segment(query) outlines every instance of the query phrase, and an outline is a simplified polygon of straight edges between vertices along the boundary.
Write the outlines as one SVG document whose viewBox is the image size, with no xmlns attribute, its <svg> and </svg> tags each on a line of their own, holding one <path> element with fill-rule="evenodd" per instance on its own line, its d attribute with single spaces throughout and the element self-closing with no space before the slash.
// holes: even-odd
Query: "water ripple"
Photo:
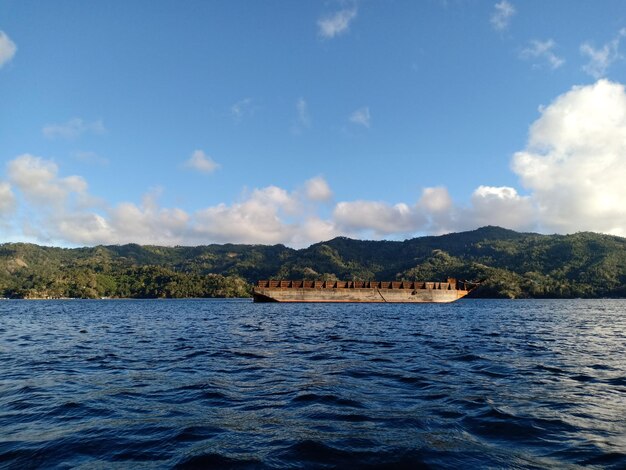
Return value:
<svg viewBox="0 0 626 470">
<path fill-rule="evenodd" d="M 174 301 L 0 301 L 0 467 L 17 468 L 270 468 L 531 468 L 564 467 L 626 468 L 626 373 L 626 301 L 509 301 L 465 300 L 449 305 L 306 305 L 254 304 L 248 301 L 175 300 Z"/>
</svg>

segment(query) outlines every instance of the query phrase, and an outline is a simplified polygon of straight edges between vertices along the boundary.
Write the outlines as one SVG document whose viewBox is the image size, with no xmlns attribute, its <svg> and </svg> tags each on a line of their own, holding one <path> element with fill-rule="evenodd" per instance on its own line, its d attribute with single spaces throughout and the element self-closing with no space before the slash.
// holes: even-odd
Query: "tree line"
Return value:
<svg viewBox="0 0 626 470">
<path fill-rule="evenodd" d="M 311 279 L 441 281 L 449 277 L 465 280 L 484 280 L 472 295 L 480 297 L 509 298 L 569 298 L 626 297 L 626 238 L 586 232 L 570 235 L 545 235 L 515 232 L 497 227 L 484 227 L 473 231 L 399 241 L 364 241 L 340 237 L 299 250 L 280 245 L 239 245 L 231 244 L 184 247 L 141 246 L 136 244 L 74 248 L 47 247 L 22 243 L 0 244 L 0 296 L 10 298 L 176 298 L 199 297 L 246 297 L 251 295 L 251 284 L 260 279 Z"/>
</svg>

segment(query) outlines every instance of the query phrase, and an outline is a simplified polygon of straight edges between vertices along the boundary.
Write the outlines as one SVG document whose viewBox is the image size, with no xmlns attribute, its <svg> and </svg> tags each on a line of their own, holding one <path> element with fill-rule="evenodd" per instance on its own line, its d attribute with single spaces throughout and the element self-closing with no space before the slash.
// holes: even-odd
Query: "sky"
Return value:
<svg viewBox="0 0 626 470">
<path fill-rule="evenodd" d="M 131 243 L 166 245 L 197 245 L 215 243 L 283 244 L 298 248 L 336 237 L 397 240 L 496 225 L 520 231 L 561 234 L 589 231 L 626 236 L 626 11 L 623 1 L 561 0 L 457 0 L 163 1 L 0 0 L 0 242 L 27 242 L 68 247 Z"/>
</svg>

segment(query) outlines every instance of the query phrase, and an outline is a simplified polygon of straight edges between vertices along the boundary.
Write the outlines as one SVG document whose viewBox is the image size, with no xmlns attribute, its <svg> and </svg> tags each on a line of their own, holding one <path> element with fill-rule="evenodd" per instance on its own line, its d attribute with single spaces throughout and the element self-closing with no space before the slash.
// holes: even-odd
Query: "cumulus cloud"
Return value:
<svg viewBox="0 0 626 470">
<path fill-rule="evenodd" d="M 308 246 L 312 243 L 316 242 L 329 240 L 343 234 L 337 229 L 335 222 L 328 220 L 324 220 L 317 216 L 312 216 L 306 218 L 292 238 L 292 245 L 296 247 L 304 247 Z"/>
<path fill-rule="evenodd" d="M 40 224 L 35 234 L 39 239 L 58 240 L 81 245 L 134 243 L 172 245 L 189 243 L 188 224 L 190 217 L 186 212 L 176 208 L 160 208 L 150 203 L 146 204 L 146 199 L 150 199 L 152 195 L 148 194 L 141 205 L 125 202 L 112 207 L 107 207 L 101 214 L 91 209 L 55 212 L 48 214 L 47 218 Z"/>
<path fill-rule="evenodd" d="M 365 106 L 360 108 L 356 110 L 350 115 L 349 119 L 352 123 L 364 126 L 364 127 L 369 128 L 371 119 L 369 107 Z"/>
<path fill-rule="evenodd" d="M 195 150 L 192 154 L 190 158 L 185 162 L 184 166 L 191 169 L 196 170 L 200 172 L 208 174 L 212 173 L 218 169 L 220 165 L 214 161 L 211 157 L 207 155 L 201 150 Z"/>
<path fill-rule="evenodd" d="M 619 49 L 621 39 L 626 36 L 626 28 L 622 28 L 614 38 L 600 48 L 594 48 L 592 44 L 588 42 L 583 43 L 580 47 L 580 53 L 589 58 L 589 62 L 582 67 L 584 71 L 596 79 L 603 77 L 610 66 L 616 61 L 622 58 Z"/>
<path fill-rule="evenodd" d="M 142 243 L 174 245 L 187 242 L 188 224 L 191 218 L 186 212 L 178 208 L 160 208 L 151 198 L 150 194 L 144 200 L 143 204 L 138 206 L 127 201 L 107 210 L 108 222 L 106 219 L 108 233 L 106 232 L 108 238 L 116 243 L 128 243 L 138 239 Z"/>
<path fill-rule="evenodd" d="M 345 33 L 349 30 L 350 23 L 357 17 L 357 10 L 356 3 L 349 8 L 342 9 L 330 15 L 320 18 L 317 23 L 318 27 L 318 32 L 321 37 L 325 39 L 330 39 Z"/>
<path fill-rule="evenodd" d="M 527 149 L 514 154 L 512 168 L 520 176 L 522 184 L 531 191 L 532 200 L 537 205 L 540 224 L 547 229 L 563 233 L 585 230 L 626 235 L 626 206 L 623 202 L 626 196 L 626 94 L 623 85 L 602 79 L 592 85 L 574 87 L 541 111 L 541 117 L 531 126 Z"/>
<path fill-rule="evenodd" d="M 457 220 L 457 209 L 448 191 L 445 187 L 440 186 L 438 187 L 428 187 L 423 189 L 421 197 L 417 204 L 429 221 L 424 228 L 425 231 L 436 234 L 445 233 L 455 230 L 459 227 Z"/>
<path fill-rule="evenodd" d="M 197 212 L 195 217 L 196 223 L 193 230 L 195 236 L 199 239 L 211 240 L 222 243 L 229 242 L 273 244 L 290 241 L 295 233 L 295 227 L 282 221 L 276 207 L 263 204 L 256 199 L 250 198 L 249 200 L 231 205 L 221 204 L 217 206 L 207 208 Z"/>
<path fill-rule="evenodd" d="M 11 186 L 8 182 L 0 181 L 0 218 L 7 215 L 14 211 L 16 204 L 15 196 L 12 191 Z"/>
<path fill-rule="evenodd" d="M 283 211 L 287 214 L 292 215 L 298 213 L 301 207 L 301 202 L 297 197 L 297 195 L 277 186 L 272 185 L 261 189 L 254 189 L 247 198 L 248 202 L 253 201 L 262 205 L 271 206 Z"/>
<path fill-rule="evenodd" d="M 78 236 L 67 231 L 63 228 L 71 224 L 71 220 L 80 220 L 85 222 L 84 209 L 90 207 L 94 208 L 102 204 L 100 200 L 89 194 L 87 182 L 80 175 L 60 176 L 58 166 L 52 161 L 29 154 L 23 154 L 10 161 L 7 165 L 7 173 L 8 179 L 14 190 L 14 204 L 19 203 L 20 207 L 28 217 L 21 222 L 24 235 L 46 242 L 54 241 L 71 242 Z M 91 238 L 87 237 L 85 243 L 91 242 Z M 75 222 L 76 233 L 80 232 Z M 90 226 L 86 223 L 84 227 Z"/>
<path fill-rule="evenodd" d="M 453 203 L 451 198 L 446 188 L 444 187 L 430 187 L 428 188 L 424 188 L 422 192 L 422 197 L 420 200 L 420 205 L 426 209 L 430 213 L 447 212 L 452 207 Z"/>
<path fill-rule="evenodd" d="M 276 186 L 269 186 L 264 188 L 256 189 L 245 195 L 241 201 L 229 205 L 223 204 L 203 209 L 195 213 L 192 228 L 193 237 L 197 239 L 212 240 L 220 242 L 259 243 L 267 244 L 286 243 L 292 245 L 305 240 L 310 243 L 304 235 L 303 225 L 306 229 L 303 201 L 299 199 L 297 192 L 290 192 Z"/>
<path fill-rule="evenodd" d="M 339 202 L 336 206 L 333 213 L 333 220 L 341 232 L 353 235 L 372 235 L 377 238 L 390 235 L 409 234 L 414 233 L 424 227 L 427 219 L 416 206 L 412 207 L 404 203 L 400 203 L 393 205 L 384 202 L 359 200 L 350 202 Z"/>
<path fill-rule="evenodd" d="M 466 217 L 462 225 L 467 228 L 478 227 L 488 225 L 496 225 L 517 230 L 530 230 L 536 227 L 535 211 L 532 200 L 529 196 L 522 196 L 517 193 L 516 189 L 508 187 L 479 186 L 471 196 L 471 207 L 469 211 L 462 214 Z"/>
<path fill-rule="evenodd" d="M 333 194 L 328 184 L 323 177 L 319 176 L 310 179 L 305 182 L 305 193 L 308 200 L 312 201 L 323 202 L 328 201 L 332 198 Z"/>
<path fill-rule="evenodd" d="M 110 225 L 104 217 L 96 213 L 90 212 L 64 212 L 62 213 L 54 213 L 49 216 L 45 223 L 36 228 L 31 225 L 31 234 L 42 240 L 48 241 L 53 240 L 55 241 L 60 240 L 66 243 L 79 244 L 79 245 L 112 244 L 117 243 L 116 239 L 113 235 Z"/>
<path fill-rule="evenodd" d="M 515 14 L 516 10 L 512 3 L 511 3 L 506 0 L 502 0 L 494 5 L 494 10 L 490 18 L 490 21 L 494 29 L 498 31 L 502 31 L 507 29 L 510 23 L 511 19 Z"/>
<path fill-rule="evenodd" d="M 9 181 L 18 190 L 27 218 L 22 221 L 21 232 L 40 241 L 55 243 L 69 243 L 83 245 L 125 243 L 160 244 L 164 245 L 218 243 L 282 243 L 298 247 L 342 234 L 357 236 L 366 235 L 378 237 L 414 232 L 424 219 L 419 208 L 402 203 L 391 205 L 382 202 L 360 201 L 339 203 L 334 209 L 333 217 L 326 219 L 319 216 L 317 205 L 331 201 L 332 192 L 327 182 L 320 176 L 309 179 L 301 187 L 291 191 L 273 185 L 244 192 L 240 200 L 229 204 L 224 203 L 200 209 L 190 213 L 178 208 L 163 208 L 158 201 L 159 191 L 153 191 L 144 196 L 140 204 L 125 201 L 112 207 L 90 195 L 86 181 L 79 176 L 63 176 L 54 162 L 26 154 L 13 159 L 7 166 Z M 13 205 L 12 191 L 8 183 L 0 186 L 0 194 L 7 210 Z"/>
<path fill-rule="evenodd" d="M 301 197 L 309 197 L 313 200 L 322 196 L 323 185 L 318 179 L 308 186 L 311 192 L 304 194 L 299 191 L 290 192 L 276 186 L 269 186 L 244 193 L 241 200 L 231 204 L 219 204 L 189 213 L 179 208 L 165 208 L 160 206 L 158 200 L 160 190 L 154 190 L 145 195 L 140 204 L 125 202 L 113 206 L 81 205 L 71 203 L 77 194 L 88 196 L 86 184 L 82 185 L 79 177 L 60 177 L 57 173 L 58 169 L 53 162 L 37 159 L 31 166 L 31 175 L 28 181 L 22 181 L 17 172 L 11 170 L 11 175 L 22 191 L 31 191 L 37 198 L 26 199 L 36 217 L 30 217 L 22 231 L 43 241 L 61 241 L 75 244 L 122 243 L 165 244 L 163 245 L 217 243 L 272 243 L 304 244 L 313 242 L 309 237 L 321 234 L 332 234 L 333 225 L 305 211 L 305 201 Z M 24 166 L 24 158 L 20 157 L 11 163 L 11 168 Z M 66 201 L 65 206 L 54 203 L 51 197 Z"/>
<path fill-rule="evenodd" d="M 21 233 L 43 241 L 83 244 L 110 243 L 176 244 L 237 243 L 282 243 L 297 247 L 343 235 L 359 238 L 396 238 L 472 229 L 484 225 L 498 225 L 519 230 L 533 230 L 569 233 L 583 230 L 626 235 L 626 118 L 626 91 L 623 85 L 603 79 L 591 85 L 574 87 L 540 110 L 540 117 L 531 125 L 526 147 L 513 156 L 511 166 L 524 188 L 524 192 L 509 186 L 479 185 L 464 204 L 455 203 L 445 187 L 424 188 L 416 201 L 392 204 L 386 201 L 344 200 L 334 204 L 332 189 L 320 175 L 291 190 L 272 185 L 245 191 L 236 202 L 217 204 L 190 212 L 174 207 L 160 207 L 157 190 L 148 193 L 140 203 L 126 202 L 111 206 L 90 195 L 87 182 L 78 175 L 64 176 L 54 162 L 28 154 L 20 155 L 7 164 L 6 180 L 0 181 L 0 212 L 14 229 L 21 224 Z M 11 211 L 27 216 L 18 223 L 11 219 Z"/>
<path fill-rule="evenodd" d="M 48 124 L 43 127 L 42 131 L 45 137 L 50 138 L 60 138 L 70 140 L 75 139 L 86 133 L 101 134 L 107 132 L 101 119 L 91 122 L 87 122 L 80 118 L 73 118 L 66 122 L 59 124 Z"/>
<path fill-rule="evenodd" d="M 531 40 L 528 46 L 522 50 L 520 56 L 525 59 L 541 59 L 545 61 L 551 69 L 556 69 L 562 66 L 566 61 L 562 58 L 557 56 L 553 51 L 556 46 L 555 40 L 549 39 L 545 41 L 535 40 Z"/>
<path fill-rule="evenodd" d="M 8 163 L 7 171 L 10 182 L 21 192 L 28 201 L 39 204 L 62 206 L 72 194 L 80 196 L 85 195 L 87 190 L 87 184 L 83 178 L 79 176 L 58 177 L 58 167 L 54 162 L 28 154 L 23 154 Z"/>
<path fill-rule="evenodd" d="M 0 69 L 13 58 L 16 52 L 17 48 L 15 44 L 4 31 L 0 31 Z"/>
<path fill-rule="evenodd" d="M 229 205 L 221 204 L 190 213 L 178 208 L 162 208 L 158 202 L 159 191 L 152 191 L 144 196 L 141 205 L 126 201 L 112 207 L 90 195 L 86 181 L 80 176 L 61 176 L 55 162 L 24 153 L 7 164 L 9 183 L 0 183 L 0 210 L 9 210 L 15 205 L 11 184 L 18 190 L 28 217 L 22 221 L 21 233 L 44 242 L 82 244 L 140 243 L 147 244 L 197 244 L 215 242 L 264 243 L 310 243 L 309 234 L 332 233 L 332 228 L 307 211 L 306 203 L 324 197 L 324 180 L 314 179 L 307 184 L 307 192 L 296 191 L 290 192 L 274 185 L 246 192 L 240 201 Z"/>
</svg>

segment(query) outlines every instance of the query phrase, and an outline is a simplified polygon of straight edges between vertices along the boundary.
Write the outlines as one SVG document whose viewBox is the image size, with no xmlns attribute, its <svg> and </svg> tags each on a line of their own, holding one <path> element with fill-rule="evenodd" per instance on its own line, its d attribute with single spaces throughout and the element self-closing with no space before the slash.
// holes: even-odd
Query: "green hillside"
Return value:
<svg viewBox="0 0 626 470">
<path fill-rule="evenodd" d="M 0 296 L 13 298 L 70 297 L 92 298 L 107 297 L 233 297 L 249 295 L 251 283 L 258 279 L 269 278 L 373 280 L 443 280 L 448 277 L 470 280 L 486 279 L 473 295 L 483 297 L 525 298 L 530 297 L 626 297 L 626 238 L 590 233 L 567 235 L 544 235 L 516 232 L 496 227 L 484 227 L 473 231 L 437 236 L 422 237 L 403 241 L 361 241 L 341 237 L 298 250 L 279 245 L 272 246 L 227 244 L 192 247 L 169 247 L 130 245 L 69 249 L 14 243 L 0 245 Z"/>
</svg>

